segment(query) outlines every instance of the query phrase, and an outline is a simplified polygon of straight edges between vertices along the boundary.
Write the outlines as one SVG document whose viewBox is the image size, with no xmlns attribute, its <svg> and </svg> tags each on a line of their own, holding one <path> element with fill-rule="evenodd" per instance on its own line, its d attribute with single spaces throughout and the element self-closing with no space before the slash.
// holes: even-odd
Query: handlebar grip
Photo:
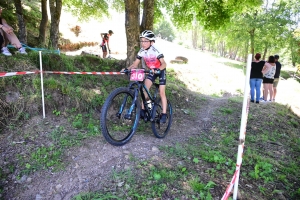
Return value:
<svg viewBox="0 0 300 200">
<path fill-rule="evenodd" d="M 126 74 L 127 74 L 131 71 L 130 70 L 129 71 L 126 67 L 123 72 Z"/>
</svg>

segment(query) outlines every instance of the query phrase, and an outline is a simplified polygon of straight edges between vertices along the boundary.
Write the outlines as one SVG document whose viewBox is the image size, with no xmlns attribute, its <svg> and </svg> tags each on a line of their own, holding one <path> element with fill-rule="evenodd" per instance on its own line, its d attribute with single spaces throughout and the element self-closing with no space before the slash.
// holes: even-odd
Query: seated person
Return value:
<svg viewBox="0 0 300 200">
<path fill-rule="evenodd" d="M 8 42 L 18 49 L 19 53 L 23 54 L 27 54 L 24 47 L 22 47 L 22 46 L 16 35 L 14 34 L 13 29 L 12 27 L 8 25 L 5 19 L 1 18 L 2 10 L 2 8 L 0 8 L 0 33 L 3 38 L 4 42 L 2 42 L 1 47 L 1 53 L 7 56 L 11 56 L 12 55 L 9 51 L 7 47 Z"/>
</svg>

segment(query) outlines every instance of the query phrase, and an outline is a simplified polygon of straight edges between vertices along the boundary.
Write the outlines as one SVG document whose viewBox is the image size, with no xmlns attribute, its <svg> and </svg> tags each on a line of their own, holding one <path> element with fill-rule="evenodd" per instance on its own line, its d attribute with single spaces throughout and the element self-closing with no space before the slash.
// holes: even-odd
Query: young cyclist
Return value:
<svg viewBox="0 0 300 200">
<path fill-rule="evenodd" d="M 102 42 L 100 46 L 101 46 L 103 53 L 103 58 L 106 58 L 107 54 L 107 51 L 108 49 L 110 54 L 111 52 L 109 46 L 109 39 L 111 35 L 112 37 L 113 31 L 111 30 L 109 30 L 108 33 L 102 33 L 100 34 L 102 38 Z"/>
<path fill-rule="evenodd" d="M 166 113 L 167 105 L 167 100 L 165 92 L 166 84 L 166 63 L 164 59 L 164 55 L 154 46 L 155 40 L 155 35 L 152 31 L 146 30 L 141 33 L 140 38 L 141 47 L 142 47 L 138 53 L 136 59 L 130 67 L 128 67 L 128 70 L 132 69 L 137 68 L 142 58 L 143 58 L 147 67 L 151 69 L 151 70 L 158 71 L 158 73 L 152 74 L 148 74 L 145 80 L 145 85 L 149 90 L 156 78 L 159 77 L 159 82 L 160 86 L 159 87 L 160 95 L 162 103 L 163 111 L 160 121 L 160 123 L 166 123 L 166 119 L 167 117 Z M 142 103 L 141 117 L 143 118 L 145 115 L 144 105 Z"/>
</svg>

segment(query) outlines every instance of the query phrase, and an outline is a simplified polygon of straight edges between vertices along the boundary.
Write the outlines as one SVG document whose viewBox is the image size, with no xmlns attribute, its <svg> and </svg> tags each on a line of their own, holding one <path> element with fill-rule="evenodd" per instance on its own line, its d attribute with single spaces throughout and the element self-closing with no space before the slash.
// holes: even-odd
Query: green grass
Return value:
<svg viewBox="0 0 300 200">
<path fill-rule="evenodd" d="M 33 141 L 30 147 L 22 149 L 22 154 L 15 155 L 15 159 L 6 165 L 1 166 L 0 175 L 1 181 L 13 173 L 18 177 L 41 170 L 60 171 L 66 166 L 66 152 L 72 148 L 76 148 L 83 145 L 90 140 L 102 138 L 99 125 L 99 111 L 109 93 L 115 88 L 128 85 L 128 79 L 123 76 L 111 76 L 59 75 L 45 74 L 44 79 L 46 109 L 53 119 L 59 121 L 59 125 L 52 125 L 42 121 L 29 131 L 23 131 L 24 124 L 34 116 L 40 115 L 40 108 L 35 106 L 41 99 L 40 86 L 40 79 L 36 76 L 18 76 L 0 79 L 1 97 L 5 97 L 8 88 L 15 88 L 20 94 L 20 100 L 5 107 L 8 114 L 3 123 L 18 141 Z M 192 135 L 186 140 L 177 142 L 173 145 L 160 145 L 160 162 L 153 159 L 141 159 L 129 153 L 129 160 L 130 170 L 114 169 L 110 172 L 111 176 L 105 181 L 106 189 L 85 193 L 78 193 L 73 199 L 122 199 L 126 198 L 141 199 L 170 197 L 170 199 L 179 199 L 183 196 L 189 199 L 213 199 L 221 191 L 225 191 L 226 185 L 220 185 L 220 181 L 229 182 L 236 168 L 236 161 L 241 113 L 242 97 L 232 97 L 225 103 L 216 108 L 211 118 L 211 127 L 202 134 Z M 251 106 L 248 117 L 245 146 L 241 171 L 242 184 L 249 183 L 255 192 L 242 189 L 242 195 L 249 199 L 258 194 L 257 199 L 276 199 L 277 192 L 281 190 L 288 199 L 296 199 L 300 197 L 299 181 L 300 175 L 299 164 L 300 144 L 299 133 L 300 119 L 287 107 L 276 103 L 263 106 Z M 197 109 L 206 109 L 206 105 L 210 102 L 210 97 L 186 92 L 186 85 L 177 79 L 178 74 L 172 69 L 168 69 L 168 82 L 170 86 L 166 92 L 173 105 L 178 123 L 183 121 L 180 117 L 198 121 Z M 86 56 L 70 57 L 63 55 L 59 57 L 55 55 L 44 55 L 43 59 L 45 70 L 82 71 L 119 71 L 119 64 L 93 57 Z M 38 69 L 37 53 L 30 52 L 27 58 L 17 56 L 6 61 L 0 71 L 19 69 L 18 71 Z M 150 123 L 141 122 L 137 131 L 146 134 L 151 133 Z M 225 91 L 220 91 L 214 96 L 219 96 Z M 186 101 L 187 97 L 196 103 Z M 44 131 L 47 130 L 47 134 L 41 135 Z M 0 195 L 3 188 L 0 184 Z M 13 69 L 8 68 L 13 65 Z"/>
</svg>

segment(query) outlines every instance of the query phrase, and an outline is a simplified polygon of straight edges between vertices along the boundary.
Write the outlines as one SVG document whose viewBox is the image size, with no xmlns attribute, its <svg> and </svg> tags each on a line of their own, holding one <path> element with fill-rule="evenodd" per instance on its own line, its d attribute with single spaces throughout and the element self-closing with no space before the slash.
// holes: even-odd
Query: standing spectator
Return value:
<svg viewBox="0 0 300 200">
<path fill-rule="evenodd" d="M 111 52 L 109 45 L 109 39 L 111 35 L 112 37 L 113 31 L 111 30 L 109 30 L 108 33 L 101 33 L 102 41 L 101 45 L 100 45 L 102 49 L 103 53 L 103 58 L 106 58 L 107 54 L 107 50 L 108 50 L 110 54 Z"/>
<path fill-rule="evenodd" d="M 258 53 L 255 55 L 255 59 L 251 64 L 250 81 L 250 85 L 251 91 L 250 89 L 251 98 L 251 102 L 253 102 L 255 101 L 258 105 L 260 97 L 260 93 L 261 85 L 263 78 L 262 70 L 265 64 L 265 61 L 260 60 L 261 56 L 262 55 Z M 256 93 L 255 95 L 253 94 Z M 257 98 L 254 98 L 255 97 Z"/>
<path fill-rule="evenodd" d="M 7 47 L 9 41 L 15 48 L 17 48 L 20 54 L 27 54 L 25 50 L 22 46 L 16 35 L 14 34 L 13 29 L 12 27 L 7 24 L 6 20 L 1 17 L 2 12 L 2 8 L 0 8 L 0 35 L 1 33 L 4 40 L 4 41 L 1 45 L 1 53 L 7 56 L 11 56 L 12 55 L 9 51 Z"/>
<path fill-rule="evenodd" d="M 273 99 L 273 88 L 274 76 L 276 71 L 276 67 L 275 60 L 274 56 L 270 56 L 267 63 L 265 63 L 265 64 L 262 71 L 263 75 L 264 75 L 263 80 L 264 94 L 264 98 L 263 102 L 267 102 L 269 100 L 267 100 L 268 95 L 270 96 L 269 101 L 271 102 Z"/>
<path fill-rule="evenodd" d="M 0 46 L 1 48 L 4 43 L 4 39 L 2 34 L 0 30 Z M 3 26 L 0 22 L 0 29 L 4 28 L 3 27 Z"/>
<path fill-rule="evenodd" d="M 280 74 L 281 68 L 281 63 L 277 60 L 279 60 L 279 55 L 275 55 L 274 58 L 275 58 L 276 70 L 274 77 L 273 88 L 274 93 L 273 97 L 273 101 L 275 101 L 275 99 L 277 92 L 277 88 L 279 81 Z"/>
</svg>

